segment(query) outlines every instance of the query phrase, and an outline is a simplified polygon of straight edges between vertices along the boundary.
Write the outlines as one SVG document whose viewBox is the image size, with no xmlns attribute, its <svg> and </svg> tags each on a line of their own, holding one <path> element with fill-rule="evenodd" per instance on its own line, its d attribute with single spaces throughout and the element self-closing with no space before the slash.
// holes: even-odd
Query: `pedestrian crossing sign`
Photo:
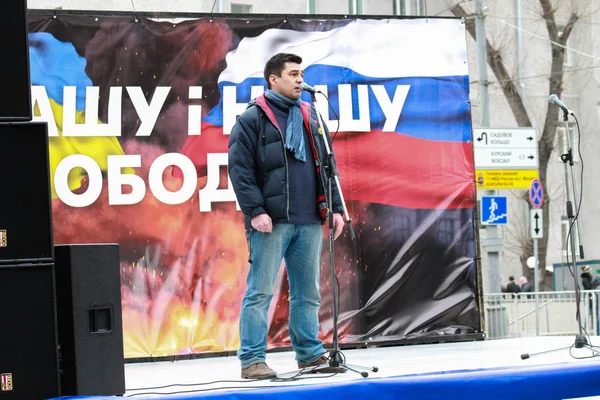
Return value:
<svg viewBox="0 0 600 400">
<path fill-rule="evenodd" d="M 504 196 L 482 196 L 481 201 L 481 223 L 484 225 L 500 225 L 507 224 L 507 198 Z"/>
</svg>

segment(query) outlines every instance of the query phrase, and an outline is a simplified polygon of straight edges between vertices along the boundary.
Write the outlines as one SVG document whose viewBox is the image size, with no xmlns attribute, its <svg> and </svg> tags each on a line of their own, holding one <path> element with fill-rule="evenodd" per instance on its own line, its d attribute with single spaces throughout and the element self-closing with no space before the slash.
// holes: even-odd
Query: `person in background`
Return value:
<svg viewBox="0 0 600 400">
<path fill-rule="evenodd" d="M 582 271 L 581 275 L 582 285 L 584 290 L 594 290 L 595 288 L 594 284 L 594 280 L 591 274 L 591 268 L 588 264 L 582 267 Z M 594 307 L 593 303 L 594 293 L 587 294 L 590 313 L 591 318 L 594 311 Z"/>
<path fill-rule="evenodd" d="M 509 283 L 507 284 L 506 291 L 508 293 L 514 293 L 516 294 L 522 291 L 521 290 L 520 285 L 516 284 L 514 276 L 509 276 Z"/>
<path fill-rule="evenodd" d="M 585 290 L 593 290 L 594 288 L 593 282 L 593 278 L 591 274 L 591 269 L 589 265 L 586 265 L 582 267 L 582 271 L 581 276 L 583 288 Z"/>
<path fill-rule="evenodd" d="M 600 275 L 597 275 L 593 277 L 592 281 L 592 285 L 593 289 L 597 289 L 600 284 Z"/>
<path fill-rule="evenodd" d="M 535 290 L 534 289 L 533 285 L 529 282 L 528 281 L 526 277 L 522 276 L 523 277 L 520 277 L 521 288 L 521 292 L 532 292 Z M 527 298 L 531 298 L 532 297 L 531 295 L 527 295 Z"/>
</svg>

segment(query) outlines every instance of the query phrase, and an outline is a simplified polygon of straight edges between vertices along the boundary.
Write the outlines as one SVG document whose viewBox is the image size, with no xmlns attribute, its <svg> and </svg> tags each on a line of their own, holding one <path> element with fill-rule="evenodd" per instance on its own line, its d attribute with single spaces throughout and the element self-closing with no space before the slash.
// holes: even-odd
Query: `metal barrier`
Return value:
<svg viewBox="0 0 600 400">
<path fill-rule="evenodd" d="M 558 292 L 532 292 L 515 294 L 511 293 L 483 294 L 485 313 L 485 330 L 488 339 L 499 339 L 532 336 L 557 335 L 574 335 L 579 333 L 579 329 L 576 316 L 576 300 L 574 291 L 562 291 Z M 580 291 L 580 298 L 579 303 L 582 327 L 590 335 L 597 335 L 599 331 L 598 326 L 598 300 L 600 296 L 600 290 L 593 290 L 589 291 Z"/>
</svg>

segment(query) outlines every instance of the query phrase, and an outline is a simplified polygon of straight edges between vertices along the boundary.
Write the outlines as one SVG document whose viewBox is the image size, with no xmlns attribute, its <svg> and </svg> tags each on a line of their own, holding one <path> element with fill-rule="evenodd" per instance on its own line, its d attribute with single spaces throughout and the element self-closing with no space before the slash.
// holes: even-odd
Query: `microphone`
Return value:
<svg viewBox="0 0 600 400">
<path fill-rule="evenodd" d="M 299 86 L 299 88 L 301 91 L 305 91 L 312 94 L 319 93 L 321 93 L 321 91 L 314 88 L 304 82 Z"/>
<path fill-rule="evenodd" d="M 549 97 L 549 103 L 554 104 L 560 107 L 565 113 L 569 114 L 574 115 L 572 111 L 560 100 L 556 94 L 551 94 Z"/>
</svg>

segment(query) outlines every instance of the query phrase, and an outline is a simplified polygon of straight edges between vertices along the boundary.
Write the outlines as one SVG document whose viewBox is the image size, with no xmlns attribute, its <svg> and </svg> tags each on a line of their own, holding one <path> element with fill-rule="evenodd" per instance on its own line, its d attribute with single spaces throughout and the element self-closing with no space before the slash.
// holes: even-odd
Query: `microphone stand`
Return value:
<svg viewBox="0 0 600 400">
<path fill-rule="evenodd" d="M 574 344 L 571 346 L 533 353 L 527 353 L 521 354 L 521 359 L 525 360 L 535 355 L 543 354 L 561 350 L 569 349 L 573 347 L 578 348 L 589 348 L 592 352 L 592 357 L 600 355 L 600 352 L 591 345 L 584 334 L 581 320 L 580 305 L 580 292 L 577 277 L 575 231 L 571 229 L 576 225 L 578 237 L 580 238 L 579 228 L 579 224 L 575 225 L 575 215 L 574 211 L 578 210 L 576 191 L 576 183 L 573 169 L 574 165 L 571 144 L 571 137 L 568 124 L 568 120 L 570 111 L 563 108 L 563 119 L 565 122 L 565 136 L 563 148 L 563 153 L 560 157 L 563 163 L 565 177 L 566 199 L 566 210 L 569 223 L 569 231 L 570 249 L 571 257 L 569 262 L 574 281 L 574 285 L 576 308 L 576 318 L 578 325 L 578 332 L 576 335 Z M 583 245 L 579 245 L 580 259 L 584 258 Z M 569 177 L 567 163 L 569 163 L 571 174 L 571 184 L 569 184 Z M 573 202 L 572 204 L 569 188 L 573 190 Z"/>
<path fill-rule="evenodd" d="M 317 91 L 310 91 L 313 106 L 316 114 L 319 127 L 319 133 L 323 141 L 327 156 L 327 162 L 325 169 L 328 180 L 328 208 L 329 230 L 329 242 L 330 262 L 333 308 L 333 347 L 330 352 L 329 361 L 329 367 L 340 368 L 342 371 L 349 370 L 359 374 L 363 377 L 368 377 L 366 370 L 377 372 L 379 368 L 346 364 L 345 359 L 340 350 L 338 340 L 338 297 L 335 270 L 334 237 L 332 182 L 335 182 L 341 201 L 345 220 L 348 225 L 351 238 L 355 241 L 355 235 L 349 215 L 347 210 L 334 160 L 334 156 L 330 149 L 323 125 L 322 117 L 318 111 L 316 96 Z M 328 366 L 323 365 L 310 370 L 311 373 L 317 371 L 321 368 L 328 368 Z"/>
</svg>

